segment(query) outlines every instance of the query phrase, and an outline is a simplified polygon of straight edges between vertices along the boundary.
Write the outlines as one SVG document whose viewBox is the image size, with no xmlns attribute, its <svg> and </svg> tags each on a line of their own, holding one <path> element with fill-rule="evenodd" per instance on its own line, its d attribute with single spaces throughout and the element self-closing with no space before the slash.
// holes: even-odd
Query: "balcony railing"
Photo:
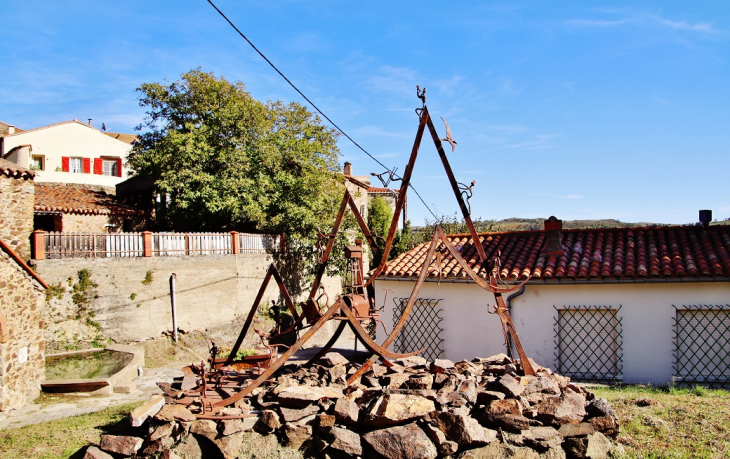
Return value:
<svg viewBox="0 0 730 459">
<path fill-rule="evenodd" d="M 32 238 L 32 258 L 37 260 L 44 259 L 75 258 L 142 257 L 212 255 L 250 253 L 272 253 L 285 251 L 285 238 L 279 235 L 240 233 L 235 231 L 227 233 L 154 233 L 150 232 L 112 233 L 70 233 L 34 231 Z"/>
</svg>

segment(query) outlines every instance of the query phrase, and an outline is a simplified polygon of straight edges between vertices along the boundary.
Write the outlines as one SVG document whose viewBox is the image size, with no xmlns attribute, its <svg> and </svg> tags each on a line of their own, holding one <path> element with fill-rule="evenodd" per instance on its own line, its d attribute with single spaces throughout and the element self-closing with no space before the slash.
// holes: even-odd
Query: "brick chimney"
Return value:
<svg viewBox="0 0 730 459">
<path fill-rule="evenodd" d="M 344 165 L 343 171 L 344 175 L 348 176 L 352 176 L 352 164 L 349 162 L 345 162 Z"/>
<path fill-rule="evenodd" d="M 546 241 L 542 251 L 548 256 L 563 255 L 563 250 L 561 238 L 562 224 L 562 220 L 557 219 L 555 216 L 550 216 L 544 223 L 544 228 L 546 232 Z"/>
</svg>

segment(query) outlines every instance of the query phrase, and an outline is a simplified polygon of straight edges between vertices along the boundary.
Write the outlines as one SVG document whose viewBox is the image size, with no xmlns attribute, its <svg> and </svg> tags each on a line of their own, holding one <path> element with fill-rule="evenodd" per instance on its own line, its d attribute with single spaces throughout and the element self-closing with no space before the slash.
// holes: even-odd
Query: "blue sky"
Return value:
<svg viewBox="0 0 730 459">
<path fill-rule="evenodd" d="M 459 147 L 448 156 L 460 182 L 478 181 L 471 203 L 474 217 L 489 219 L 556 216 L 565 219 L 615 218 L 631 222 L 689 223 L 697 220 L 698 209 L 712 209 L 716 219 L 730 218 L 730 5 L 726 2 L 551 2 L 402 2 L 241 1 L 217 0 L 216 4 L 300 89 L 361 145 L 385 164 L 403 171 L 417 127 L 415 85 L 427 86 L 428 106 L 442 134 L 441 115 L 448 121 Z M 26 129 L 74 118 L 103 123 L 114 132 L 131 132 L 144 116 L 134 89 L 142 83 L 171 79 L 197 66 L 233 81 L 241 80 L 256 99 L 305 102 L 233 31 L 205 0 L 86 2 L 29 1 L 5 3 L 0 9 L 3 62 L 0 74 L 0 120 Z M 457 208 L 432 144 L 424 141 L 412 181 L 434 212 L 451 215 Z M 350 160 L 357 175 L 383 170 L 344 138 L 340 139 L 341 161 Z M 414 196 L 409 194 L 409 218 L 418 225 L 430 214 Z"/>
</svg>

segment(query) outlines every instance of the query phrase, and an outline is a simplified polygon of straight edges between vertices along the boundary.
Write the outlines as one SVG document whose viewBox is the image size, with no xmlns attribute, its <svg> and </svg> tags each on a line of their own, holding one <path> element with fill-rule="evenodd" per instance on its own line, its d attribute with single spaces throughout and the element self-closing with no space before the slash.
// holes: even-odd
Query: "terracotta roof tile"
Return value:
<svg viewBox="0 0 730 459">
<path fill-rule="evenodd" d="M 399 193 L 399 190 L 380 187 L 374 187 L 370 186 L 372 187 L 368 187 L 367 192 L 370 193 L 396 194 Z"/>
<path fill-rule="evenodd" d="M 536 280 L 639 279 L 664 278 L 730 278 L 730 226 L 712 226 L 706 229 L 698 226 L 674 226 L 608 229 L 562 230 L 563 255 L 545 257 L 543 252 L 546 236 L 546 231 L 480 233 L 480 240 L 489 259 L 499 256 L 500 262 L 499 271 L 503 278 L 514 280 L 531 277 Z M 389 262 L 383 276 L 388 277 L 409 278 L 418 276 L 430 242 L 421 245 Z M 476 249 L 469 235 L 458 234 L 447 236 L 471 267 L 482 277 L 486 277 L 485 269 L 480 266 Z M 438 250 L 442 253 L 441 278 L 464 279 L 468 276 L 451 254 L 440 245 Z M 433 263 L 429 277 L 438 277 L 438 270 Z"/>
<path fill-rule="evenodd" d="M 35 190 L 35 211 L 88 214 L 95 215 L 139 215 L 144 212 L 119 202 L 115 196 L 99 191 L 76 187 L 71 185 L 40 183 L 36 183 Z"/>
<path fill-rule="evenodd" d="M 3 175 L 14 178 L 32 178 L 36 175 L 34 172 L 4 159 L 0 158 L 0 175 Z"/>
<path fill-rule="evenodd" d="M 138 140 L 138 136 L 131 134 L 120 133 L 104 132 L 102 130 L 102 133 L 108 136 L 126 143 L 130 144 L 134 144 Z"/>
</svg>

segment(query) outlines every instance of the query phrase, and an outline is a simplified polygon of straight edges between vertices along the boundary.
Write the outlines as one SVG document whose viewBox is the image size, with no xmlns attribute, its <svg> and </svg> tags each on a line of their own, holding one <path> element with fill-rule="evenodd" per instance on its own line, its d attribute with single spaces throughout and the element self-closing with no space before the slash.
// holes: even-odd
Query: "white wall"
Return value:
<svg viewBox="0 0 730 459">
<path fill-rule="evenodd" d="M 48 182 L 94 184 L 108 186 L 113 186 L 129 177 L 128 172 L 124 164 L 131 149 L 131 145 L 106 135 L 97 129 L 80 122 L 68 122 L 44 128 L 22 132 L 6 136 L 3 140 L 3 149 L 5 154 L 16 146 L 31 145 L 29 155 L 41 155 L 45 156 L 44 170 L 36 172 L 35 182 Z M 122 158 L 122 177 L 115 177 L 93 174 L 93 159 L 101 157 Z M 62 165 L 62 157 L 82 157 L 91 159 L 91 173 L 87 174 L 82 173 L 60 172 Z M 28 158 L 22 158 L 8 159 L 27 168 L 30 163 Z"/>
<path fill-rule="evenodd" d="M 686 282 L 679 283 L 564 284 L 558 285 L 535 284 L 527 286 L 524 294 L 512 300 L 512 317 L 527 355 L 543 366 L 555 368 L 554 324 L 558 314 L 553 306 L 604 306 L 621 307 L 618 315 L 622 320 L 624 383 L 641 383 L 666 384 L 673 374 L 675 305 L 730 304 L 730 282 Z M 441 287 L 434 282 L 425 282 L 418 296 L 424 298 L 443 298 L 440 304 L 444 309 L 444 319 L 445 357 L 454 361 L 505 352 L 499 316 L 487 313 L 487 304 L 493 309 L 494 297 L 474 284 L 442 282 Z M 377 306 L 382 306 L 386 288 L 390 290 L 383 318 L 388 330 L 392 329 L 393 295 L 408 298 L 415 282 L 384 280 L 375 281 Z M 381 344 L 385 336 L 378 336 Z"/>
</svg>

